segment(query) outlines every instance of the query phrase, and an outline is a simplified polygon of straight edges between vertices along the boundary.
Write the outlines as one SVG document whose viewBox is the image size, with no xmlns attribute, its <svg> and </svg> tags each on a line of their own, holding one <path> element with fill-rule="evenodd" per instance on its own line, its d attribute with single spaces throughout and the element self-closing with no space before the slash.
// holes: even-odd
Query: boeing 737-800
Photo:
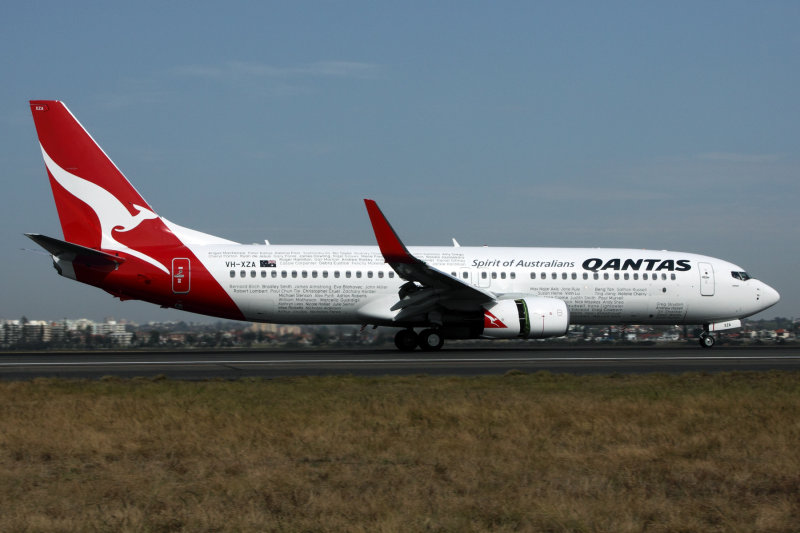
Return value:
<svg viewBox="0 0 800 533">
<path fill-rule="evenodd" d="M 778 291 L 748 275 L 743 268 L 723 260 L 691 253 L 632 249 L 468 247 L 406 247 L 373 200 L 364 200 L 378 246 L 340 246 L 244 245 L 180 226 L 155 213 L 61 101 L 31 101 L 32 113 L 63 232 L 63 240 L 38 234 L 27 235 L 50 253 L 58 274 L 102 289 L 123 300 L 137 299 L 163 306 L 224 318 L 260 322 L 307 324 L 349 324 L 400 327 L 394 341 L 400 350 L 438 350 L 446 338 L 531 339 L 564 336 L 570 324 L 702 324 L 701 346 L 713 347 L 716 331 L 740 327 L 742 318 L 758 313 L 780 301 Z"/>
</svg>

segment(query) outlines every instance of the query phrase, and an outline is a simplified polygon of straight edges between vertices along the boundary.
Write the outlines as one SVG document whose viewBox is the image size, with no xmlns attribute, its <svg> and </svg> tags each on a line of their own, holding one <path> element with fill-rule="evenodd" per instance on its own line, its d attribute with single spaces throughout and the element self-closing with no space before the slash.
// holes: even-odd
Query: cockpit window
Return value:
<svg viewBox="0 0 800 533">
<path fill-rule="evenodd" d="M 732 271 L 731 274 L 733 278 L 738 280 L 745 281 L 746 281 L 752 278 L 751 277 L 748 273 L 740 271 L 739 272 L 735 271 Z"/>
</svg>

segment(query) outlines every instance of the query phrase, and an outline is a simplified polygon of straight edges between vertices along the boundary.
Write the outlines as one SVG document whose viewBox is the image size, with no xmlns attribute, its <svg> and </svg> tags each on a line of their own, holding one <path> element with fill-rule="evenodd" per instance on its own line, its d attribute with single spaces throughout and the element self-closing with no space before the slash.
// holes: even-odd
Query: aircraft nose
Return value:
<svg viewBox="0 0 800 533">
<path fill-rule="evenodd" d="M 764 309 L 772 306 L 779 302 L 780 298 L 780 294 L 774 289 L 768 285 L 764 284 L 761 289 L 760 301 Z"/>
</svg>

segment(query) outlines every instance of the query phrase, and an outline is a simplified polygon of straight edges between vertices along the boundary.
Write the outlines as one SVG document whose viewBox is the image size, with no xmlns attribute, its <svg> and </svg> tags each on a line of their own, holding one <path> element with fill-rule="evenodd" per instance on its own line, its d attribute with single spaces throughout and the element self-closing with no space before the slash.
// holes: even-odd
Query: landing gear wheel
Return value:
<svg viewBox="0 0 800 533">
<path fill-rule="evenodd" d="M 418 344 L 423 351 L 436 351 L 441 349 L 444 343 L 444 338 L 438 330 L 434 329 L 425 329 L 418 336 Z"/>
<path fill-rule="evenodd" d="M 402 351 L 407 352 L 414 351 L 418 344 L 418 338 L 415 332 L 411 329 L 406 329 L 398 332 L 395 336 L 394 341 L 397 348 Z"/>
<path fill-rule="evenodd" d="M 699 342 L 701 347 L 708 349 L 713 347 L 715 343 L 715 340 L 714 336 L 706 333 L 707 334 L 701 334 Z"/>
</svg>

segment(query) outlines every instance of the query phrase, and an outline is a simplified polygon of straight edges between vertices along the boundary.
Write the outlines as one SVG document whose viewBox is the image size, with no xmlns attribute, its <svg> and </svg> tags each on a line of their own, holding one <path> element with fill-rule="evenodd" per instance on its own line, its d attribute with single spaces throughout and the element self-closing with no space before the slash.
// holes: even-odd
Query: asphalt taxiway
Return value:
<svg viewBox="0 0 800 533">
<path fill-rule="evenodd" d="M 529 347 L 506 348 L 495 345 L 476 348 L 449 348 L 433 353 L 419 352 L 403 353 L 392 349 L 259 351 L 105 352 L 25 353 L 14 352 L 0 354 L 0 379 L 15 380 L 50 377 L 96 379 L 106 376 L 117 376 L 122 378 L 163 376 L 180 380 L 235 379 L 249 377 L 272 378 L 292 376 L 350 375 L 372 376 L 385 375 L 443 375 L 466 376 L 503 374 L 511 370 L 579 374 L 718 372 L 735 371 L 800 370 L 800 345 L 771 345 L 744 347 L 718 346 L 708 351 L 695 346 L 658 347 L 574 346 L 536 344 Z"/>
</svg>

